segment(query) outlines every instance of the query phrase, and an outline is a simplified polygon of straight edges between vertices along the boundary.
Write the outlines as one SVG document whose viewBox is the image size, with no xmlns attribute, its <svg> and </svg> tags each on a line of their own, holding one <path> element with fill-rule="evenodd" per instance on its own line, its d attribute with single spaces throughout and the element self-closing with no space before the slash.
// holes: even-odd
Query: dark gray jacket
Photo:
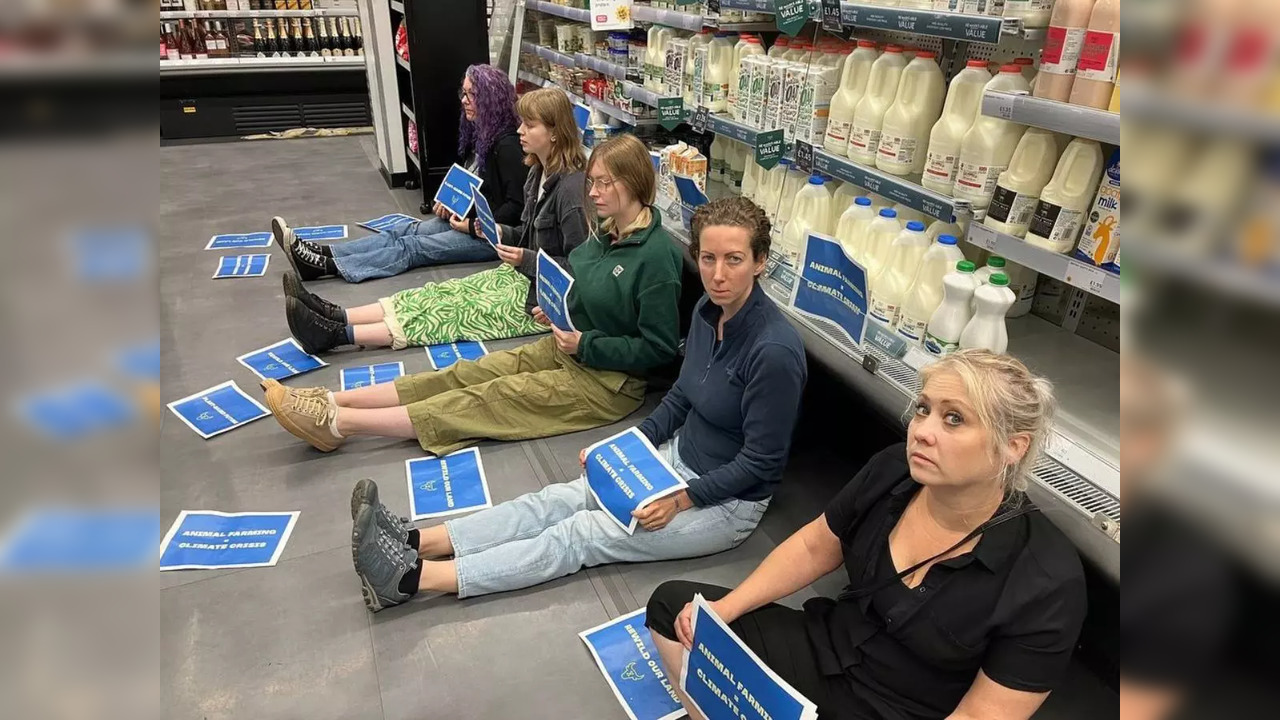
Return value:
<svg viewBox="0 0 1280 720">
<path fill-rule="evenodd" d="M 586 240 L 587 226 L 583 206 L 585 194 L 585 174 L 579 171 L 549 175 L 541 202 L 536 201 L 543 172 L 540 167 L 529 171 L 524 187 L 524 206 L 519 229 L 504 224 L 501 231 L 504 244 L 526 249 L 519 271 L 531 280 L 529 293 L 526 303 L 526 311 L 530 313 L 537 304 L 536 284 L 537 254 L 539 249 L 543 250 L 568 272 L 572 272 L 567 259 L 570 252 Z"/>
</svg>

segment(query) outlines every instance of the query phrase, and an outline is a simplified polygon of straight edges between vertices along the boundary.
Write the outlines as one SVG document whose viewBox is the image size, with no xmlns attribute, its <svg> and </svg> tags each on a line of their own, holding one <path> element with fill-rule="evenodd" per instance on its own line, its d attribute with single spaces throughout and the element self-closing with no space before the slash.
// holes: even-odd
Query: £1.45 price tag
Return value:
<svg viewBox="0 0 1280 720">
<path fill-rule="evenodd" d="M 1064 279 L 1068 284 L 1095 295 L 1102 295 L 1104 284 L 1107 274 L 1104 270 L 1073 259 L 1069 261 Z"/>
<path fill-rule="evenodd" d="M 822 0 L 821 6 L 821 25 L 823 30 L 833 33 L 841 33 L 843 30 L 840 14 L 840 0 Z"/>
<path fill-rule="evenodd" d="M 794 145 L 793 155 L 795 167 L 805 173 L 812 173 L 814 169 L 814 148 L 812 144 L 797 140 Z"/>
</svg>

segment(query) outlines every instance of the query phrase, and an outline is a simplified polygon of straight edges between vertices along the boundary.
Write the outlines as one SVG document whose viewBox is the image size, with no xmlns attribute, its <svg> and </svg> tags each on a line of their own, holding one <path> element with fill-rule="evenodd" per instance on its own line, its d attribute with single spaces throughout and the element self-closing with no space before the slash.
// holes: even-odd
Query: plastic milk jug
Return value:
<svg viewBox="0 0 1280 720">
<path fill-rule="evenodd" d="M 1064 102 L 1069 99 L 1091 14 L 1095 0 L 1056 0 L 1051 16 L 1041 56 L 1040 71 L 1037 78 L 1034 96 Z"/>
<path fill-rule="evenodd" d="M 749 159 L 754 164 L 754 158 L 749 158 L 748 154 L 751 150 L 745 144 L 730 140 L 727 156 L 727 184 L 731 192 L 735 194 L 741 194 L 744 180 L 746 165 Z"/>
<path fill-rule="evenodd" d="M 1069 103 L 1100 109 L 1108 109 L 1116 80 L 1120 39 L 1121 9 L 1119 0 L 1097 0 L 1091 13 L 1077 65 L 1075 78 L 1069 98 Z"/>
<path fill-rule="evenodd" d="M 870 198 L 864 196 L 855 198 L 853 202 L 840 216 L 836 224 L 835 235 L 840 244 L 849 257 L 865 265 L 863 258 L 865 254 L 865 242 L 870 224 L 876 217 L 875 212 L 872 208 Z"/>
<path fill-rule="evenodd" d="M 702 103 L 713 113 L 725 113 L 728 108 L 727 101 L 731 78 L 733 77 L 733 48 L 726 33 L 716 35 L 708 47 L 709 52 L 708 65 L 704 72 L 702 91 Z"/>
<path fill-rule="evenodd" d="M 712 141 L 709 154 L 708 179 L 713 182 L 726 183 L 726 171 L 728 144 L 732 142 L 717 133 Z"/>
<path fill-rule="evenodd" d="M 856 109 L 866 89 L 872 66 L 879 55 L 874 42 L 866 40 L 859 40 L 857 49 L 847 58 L 842 72 L 840 88 L 832 99 L 826 136 L 824 142 L 824 147 L 827 151 L 840 156 L 846 156 L 849 137 Z"/>
<path fill-rule="evenodd" d="M 827 186 L 838 185 L 832 193 L 832 209 L 830 225 L 833 229 L 837 227 L 844 212 L 849 209 L 858 197 L 862 196 L 864 191 L 851 183 L 841 183 L 837 181 L 828 181 Z M 873 212 L 870 217 L 875 217 Z"/>
<path fill-rule="evenodd" d="M 805 188 L 811 176 L 802 170 L 792 162 L 789 162 L 789 167 L 784 179 L 777 214 L 777 221 L 776 226 L 772 228 L 774 240 L 778 240 L 795 211 L 795 201 L 799 193 Z"/>
<path fill-rule="evenodd" d="M 931 129 L 921 185 L 935 192 L 950 196 L 952 191 L 958 167 L 961 142 L 978 115 L 984 87 L 992 79 L 984 60 L 970 60 L 965 67 L 951 82 L 940 117 Z"/>
<path fill-rule="evenodd" d="M 978 115 L 961 142 L 958 170 L 952 193 L 954 197 L 967 200 L 972 204 L 976 216 L 983 214 L 994 192 L 997 179 L 1007 167 L 1026 126 L 991 116 Z M 1028 92 L 1029 88 L 1017 65 L 1007 64 L 1002 67 L 1000 73 L 985 86 L 987 90 Z"/>
<path fill-rule="evenodd" d="M 909 207 L 900 203 L 895 203 L 891 206 L 897 213 L 900 221 L 905 224 L 910 221 L 917 221 L 927 224 L 930 219 L 924 213 Z"/>
<path fill-rule="evenodd" d="M 1076 253 L 1077 257 L 1099 266 L 1114 262 L 1120 247 L 1119 219 L 1120 211 L 1120 151 L 1117 147 L 1112 154 L 1091 207 Z"/>
<path fill-rule="evenodd" d="M 1058 158 L 1057 141 L 1052 131 L 1029 127 L 1019 142 L 1008 167 L 998 178 L 993 196 L 983 223 L 997 231 L 1017 237 L 1024 237 L 1041 193 L 1051 177 Z"/>
<path fill-rule="evenodd" d="M 1025 238 L 1028 243 L 1059 253 L 1067 253 L 1072 251 L 1081 232 L 1084 218 L 1098 186 L 1103 164 L 1102 150 L 1096 141 L 1075 138 L 1068 145 L 1057 165 L 1052 178 L 1041 194 Z"/>
<path fill-rule="evenodd" d="M 778 212 L 783 190 L 784 181 L 790 165 L 789 161 L 784 158 L 773 168 L 767 171 L 762 178 L 762 186 L 757 191 L 757 203 L 766 213 L 772 226 L 778 226 Z"/>
<path fill-rule="evenodd" d="M 897 331 L 907 342 L 922 343 L 929 320 L 943 300 L 943 278 L 960 262 L 965 260 L 962 252 L 957 245 L 958 241 L 955 235 L 942 235 L 925 252 L 915 277 L 907 291 L 901 307 Z"/>
<path fill-rule="evenodd" d="M 762 196 L 766 188 L 767 182 L 767 171 L 755 161 L 752 149 L 748 147 L 744 167 L 742 195 L 756 204 L 763 208 Z"/>
<path fill-rule="evenodd" d="M 878 272 L 870 280 L 870 301 L 869 314 L 888 327 L 892 328 L 897 324 L 902 302 L 918 270 L 923 256 L 929 247 L 924 224 L 918 221 L 910 221 L 893 241 L 889 256 Z"/>
<path fill-rule="evenodd" d="M 768 50 L 767 54 L 770 58 L 781 59 L 789 49 L 790 38 L 784 34 L 779 34 L 773 45 Z"/>
<path fill-rule="evenodd" d="M 738 60 L 735 66 L 735 79 L 731 82 L 730 89 L 731 110 L 736 121 L 746 123 L 748 118 L 749 101 L 751 92 L 751 82 L 752 74 L 749 65 L 742 64 L 745 58 L 764 55 L 764 50 L 761 40 L 754 36 L 744 36 L 745 45 L 741 50 Z"/>
<path fill-rule="evenodd" d="M 959 349 L 959 337 L 972 316 L 971 301 L 977 286 L 974 277 L 974 264 L 967 260 L 956 262 L 954 271 L 944 276 L 942 283 L 943 300 L 930 317 L 923 343 L 924 348 L 930 355 L 943 356 Z"/>
<path fill-rule="evenodd" d="M 662 26 L 654 25 L 649 28 L 645 56 L 645 88 L 651 91 L 660 93 L 664 91 L 665 85 L 664 79 L 666 56 L 666 46 L 673 33 L 672 29 Z"/>
<path fill-rule="evenodd" d="M 894 240 L 903 229 L 896 212 L 890 208 L 881 208 L 875 218 L 868 224 L 860 244 L 862 255 L 857 259 L 864 265 L 868 282 L 883 268 L 889 257 Z"/>
<path fill-rule="evenodd" d="M 830 214 L 830 195 L 821 176 L 815 174 L 809 177 L 807 184 L 796 196 L 794 203 L 795 207 L 785 227 L 782 238 L 782 254 L 793 266 L 797 266 L 799 256 L 803 251 L 808 235 L 813 232 L 825 234 L 830 234 L 829 220 Z"/>
<path fill-rule="evenodd" d="M 992 255 L 987 258 L 985 266 L 977 270 L 975 277 L 979 286 L 988 283 L 991 276 L 997 272 L 1005 274 L 1009 279 L 1009 287 L 1016 299 L 1014 304 L 1005 316 L 1012 318 L 1024 316 L 1030 312 L 1034 302 L 1039 276 L 1035 271 L 1007 260 L 1002 256 Z"/>
<path fill-rule="evenodd" d="M 880 140 L 884 115 L 895 98 L 900 78 L 907 63 L 902 54 L 902 46 L 889 45 L 881 56 L 873 63 L 866 90 L 855 111 L 853 125 L 849 135 L 848 157 L 859 164 L 874 166 Z"/>
<path fill-rule="evenodd" d="M 1005 324 L 1005 315 L 1016 299 L 1008 286 L 1009 278 L 1001 272 L 991 275 L 988 283 L 977 288 L 974 293 L 975 313 L 966 325 L 959 338 L 959 347 L 963 349 L 982 348 L 1001 355 L 1007 350 L 1008 342 L 1007 330 Z"/>
<path fill-rule="evenodd" d="M 903 70 L 894 102 L 885 113 L 875 164 L 880 170 L 900 176 L 920 174 L 925 167 L 926 150 L 932 126 L 938 121 L 947 89 L 944 77 L 933 52 L 921 51 Z"/>
</svg>

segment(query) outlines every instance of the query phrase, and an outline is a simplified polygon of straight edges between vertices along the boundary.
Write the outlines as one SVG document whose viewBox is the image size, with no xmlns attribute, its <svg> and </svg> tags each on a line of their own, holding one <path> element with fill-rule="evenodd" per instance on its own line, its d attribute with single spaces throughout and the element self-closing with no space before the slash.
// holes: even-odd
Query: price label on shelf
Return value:
<svg viewBox="0 0 1280 720">
<path fill-rule="evenodd" d="M 995 231 L 979 223 L 975 222 L 970 225 L 969 232 L 969 242 L 990 252 L 997 252 L 997 237 Z"/>
<path fill-rule="evenodd" d="M 1095 295 L 1101 295 L 1107 274 L 1103 269 L 1075 260 L 1069 259 L 1064 279 L 1068 284 Z"/>
<path fill-rule="evenodd" d="M 690 121 L 690 125 L 694 132 L 700 133 L 705 133 L 708 127 L 710 119 L 709 111 L 706 106 L 698 106 L 692 114 Z"/>
<path fill-rule="evenodd" d="M 821 25 L 823 30 L 833 33 L 839 33 L 843 30 L 840 13 L 840 0 L 822 0 L 821 6 Z"/>
<path fill-rule="evenodd" d="M 814 168 L 814 148 L 812 144 L 797 140 L 795 143 L 793 152 L 794 164 L 798 169 L 806 173 L 812 173 Z"/>
</svg>

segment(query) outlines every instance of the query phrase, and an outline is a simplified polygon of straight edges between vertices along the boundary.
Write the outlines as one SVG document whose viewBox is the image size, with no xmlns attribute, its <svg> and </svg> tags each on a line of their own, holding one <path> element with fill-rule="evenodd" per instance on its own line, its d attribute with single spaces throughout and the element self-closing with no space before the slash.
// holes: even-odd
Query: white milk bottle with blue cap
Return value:
<svg viewBox="0 0 1280 720">
<path fill-rule="evenodd" d="M 870 280 L 870 303 L 869 314 L 891 329 L 896 325 L 903 300 L 919 268 L 922 258 L 929 247 L 923 222 L 910 221 L 894 240 L 888 258 L 878 272 Z"/>
<path fill-rule="evenodd" d="M 873 63 L 866 90 L 856 108 L 848 145 L 848 157 L 855 162 L 865 165 L 874 166 L 880 140 L 885 113 L 896 97 L 902 73 L 907 64 L 903 54 L 903 48 L 898 45 L 889 45 L 881 56 Z"/>
<path fill-rule="evenodd" d="M 830 195 L 824 186 L 824 180 L 820 175 L 814 174 L 808 178 L 807 185 L 797 193 L 794 202 L 794 208 L 783 232 L 781 248 L 784 257 L 794 266 L 798 264 L 798 258 L 803 252 L 809 233 L 830 234 L 829 220 L 830 212 Z"/>
<path fill-rule="evenodd" d="M 1014 293 L 1008 288 L 1009 280 L 1004 273 L 997 273 L 990 276 L 988 283 L 976 288 L 974 295 L 974 314 L 965 327 L 959 338 L 959 346 L 963 349 L 982 348 L 1000 355 L 1007 350 L 1008 340 L 1005 318 L 1008 311 L 1015 301 Z"/>
<path fill-rule="evenodd" d="M 868 225 L 861 243 L 862 255 L 859 260 L 865 268 L 868 282 L 879 272 L 887 261 L 892 249 L 892 244 L 902 230 L 902 226 L 895 211 L 891 208 L 881 208 L 876 216 Z"/>
<path fill-rule="evenodd" d="M 925 252 L 915 277 L 907 291 L 900 310 L 897 333 L 910 343 L 922 343 L 929 320 L 943 300 L 943 278 L 960 262 L 965 260 L 962 252 L 957 245 L 958 241 L 954 235 L 941 235 Z"/>
<path fill-rule="evenodd" d="M 958 349 L 960 336 L 972 316 L 971 302 L 978 283 L 973 278 L 975 265 L 967 260 L 957 261 L 954 271 L 944 276 L 942 283 L 943 300 L 930 317 L 923 342 L 924 350 L 933 356 L 944 356 Z"/>
<path fill-rule="evenodd" d="M 836 225 L 835 236 L 848 256 L 861 264 L 865 265 L 864 259 L 866 244 L 866 239 L 870 224 L 877 216 L 872 208 L 870 198 L 862 196 L 855 198 L 853 202 L 841 215 Z"/>
<path fill-rule="evenodd" d="M 831 208 L 832 212 L 830 225 L 833 229 L 837 227 L 840 219 L 846 210 L 848 210 L 858 197 L 862 196 L 864 191 L 851 183 L 842 183 L 838 181 L 828 181 L 827 186 L 831 187 L 834 183 L 836 187 L 832 194 Z"/>
</svg>

